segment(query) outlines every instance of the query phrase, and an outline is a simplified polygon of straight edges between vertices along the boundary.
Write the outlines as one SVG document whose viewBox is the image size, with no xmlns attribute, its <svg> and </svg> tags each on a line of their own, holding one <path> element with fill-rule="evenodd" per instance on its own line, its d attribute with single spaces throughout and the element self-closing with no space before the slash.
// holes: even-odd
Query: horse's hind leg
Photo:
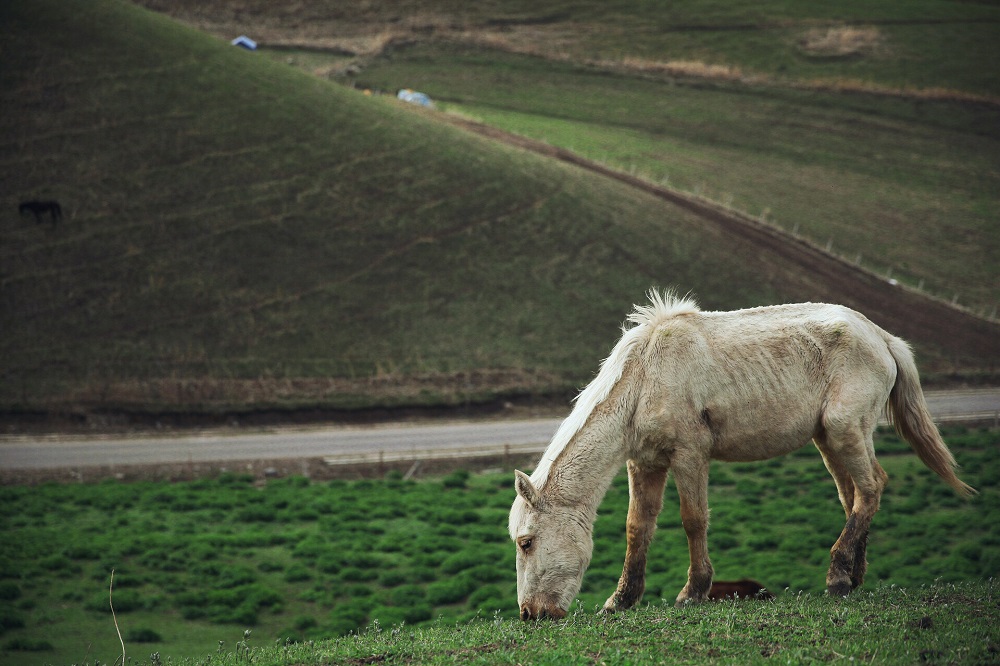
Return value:
<svg viewBox="0 0 1000 666">
<path fill-rule="evenodd" d="M 870 524 L 879 507 L 881 495 L 888 477 L 874 457 L 871 430 L 856 429 L 838 436 L 828 435 L 823 452 L 833 463 L 831 471 L 837 479 L 835 470 L 846 470 L 854 485 L 853 501 L 844 530 L 831 550 L 831 563 L 827 578 L 827 587 L 829 595 L 846 596 L 853 589 L 862 585 L 867 567 L 866 550 Z"/>
<path fill-rule="evenodd" d="M 627 550 L 622 574 L 616 590 L 604 605 L 603 612 L 613 612 L 630 608 L 639 602 L 644 591 L 646 558 L 648 549 L 656 528 L 656 520 L 662 508 L 663 494 L 668 470 L 664 467 L 644 469 L 631 460 L 627 464 L 629 483 L 630 497 L 627 521 Z"/>
<path fill-rule="evenodd" d="M 839 499 L 847 517 L 850 517 L 854 503 L 854 484 L 848 471 L 828 448 L 825 433 L 814 438 L 814 444 L 822 455 L 825 465 L 836 483 Z"/>
<path fill-rule="evenodd" d="M 710 589 L 714 572 L 709 556 L 707 542 L 707 532 L 709 519 L 708 496 L 707 488 L 708 482 L 709 460 L 697 456 L 683 457 L 677 456 L 674 461 L 672 467 L 680 501 L 680 509 L 683 527 L 688 539 L 690 562 L 687 583 L 677 597 L 676 604 L 681 605 L 690 602 L 698 602 L 706 600 Z"/>
</svg>

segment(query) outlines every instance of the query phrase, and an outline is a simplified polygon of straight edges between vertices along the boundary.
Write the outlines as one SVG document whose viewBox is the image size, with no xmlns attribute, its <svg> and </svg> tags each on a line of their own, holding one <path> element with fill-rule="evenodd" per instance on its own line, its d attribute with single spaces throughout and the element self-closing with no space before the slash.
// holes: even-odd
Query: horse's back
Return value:
<svg viewBox="0 0 1000 666">
<path fill-rule="evenodd" d="M 884 405 L 896 372 L 880 329 L 859 313 L 839 305 L 803 303 L 725 312 L 699 312 L 662 323 L 657 328 L 647 363 L 645 409 L 657 414 L 657 422 L 678 418 L 689 436 L 693 428 L 711 439 L 712 456 L 724 460 L 754 460 L 782 455 L 807 443 L 822 427 L 823 419 L 830 408 L 852 410 Z"/>
</svg>

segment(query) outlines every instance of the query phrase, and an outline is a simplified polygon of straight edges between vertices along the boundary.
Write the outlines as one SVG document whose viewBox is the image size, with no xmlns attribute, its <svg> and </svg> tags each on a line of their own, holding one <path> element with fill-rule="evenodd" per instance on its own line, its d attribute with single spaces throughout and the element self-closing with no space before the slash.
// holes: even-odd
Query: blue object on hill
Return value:
<svg viewBox="0 0 1000 666">
<path fill-rule="evenodd" d="M 398 99 L 411 103 L 427 107 L 433 107 L 433 104 L 429 96 L 424 93 L 419 92 L 408 89 L 400 89 L 397 94 Z"/>
<path fill-rule="evenodd" d="M 231 41 L 231 44 L 235 46 L 239 46 L 248 50 L 256 50 L 257 46 L 256 42 L 245 35 L 241 35 Z"/>
</svg>

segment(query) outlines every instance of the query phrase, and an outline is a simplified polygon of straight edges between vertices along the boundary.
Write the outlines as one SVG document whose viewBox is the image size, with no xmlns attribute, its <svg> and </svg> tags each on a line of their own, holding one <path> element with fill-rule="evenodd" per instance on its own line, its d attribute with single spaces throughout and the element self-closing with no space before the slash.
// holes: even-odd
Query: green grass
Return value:
<svg viewBox="0 0 1000 666">
<path fill-rule="evenodd" d="M 845 600 L 805 595 L 788 595 L 772 603 L 732 602 L 679 609 L 657 603 L 617 616 L 599 616 L 579 608 L 562 622 L 523 623 L 518 620 L 485 617 L 453 625 L 441 621 L 427 628 L 372 627 L 360 635 L 315 644 L 271 645 L 253 637 L 200 662 L 206 665 L 335 663 L 626 664 L 644 663 L 689 664 L 747 664 L 847 662 L 973 664 L 992 663 L 1000 650 L 996 581 L 930 585 L 906 589 L 882 586 Z"/>
<path fill-rule="evenodd" d="M 317 483 L 294 477 L 258 484 L 250 477 L 233 474 L 186 483 L 106 483 L 0 488 L 5 513 L 0 519 L 0 661 L 6 664 L 79 663 L 90 658 L 110 663 L 120 649 L 108 605 L 111 570 L 115 572 L 114 600 L 118 620 L 130 654 L 199 659 L 215 652 L 221 639 L 227 654 L 246 628 L 252 629 L 253 645 L 327 639 L 367 628 L 368 638 L 335 643 L 341 657 L 371 648 L 376 620 L 384 630 L 404 623 L 423 636 L 438 636 L 477 617 L 487 623 L 517 617 L 513 554 L 505 526 L 513 494 L 511 474 L 457 474 L 413 483 L 393 474 L 383 480 Z M 757 464 L 713 465 L 710 487 L 712 522 L 709 539 L 717 579 L 756 578 L 780 596 L 778 606 L 758 610 L 769 624 L 783 618 L 794 625 L 803 597 L 820 604 L 813 612 L 824 616 L 888 599 L 903 603 L 893 585 L 910 590 L 909 621 L 930 614 L 938 624 L 956 617 L 942 603 L 926 609 L 924 585 L 984 580 L 997 573 L 1000 514 L 1000 443 L 995 432 L 953 430 L 945 435 L 964 468 L 961 476 L 982 492 L 969 502 L 958 499 L 892 435 L 882 434 L 876 448 L 891 480 L 871 533 L 868 579 L 857 606 L 830 606 L 822 598 L 830 547 L 844 524 L 835 489 L 817 453 L 810 448 L 780 460 Z M 570 627 L 588 636 L 609 626 L 585 618 L 611 594 L 621 571 L 628 490 L 624 475 L 616 479 L 602 505 L 595 528 L 595 550 Z M 656 609 L 614 627 L 684 626 L 689 615 L 658 607 L 672 601 L 686 579 L 687 551 L 671 483 L 649 560 L 646 602 Z M 870 624 L 869 610 L 850 623 Z M 970 596 L 992 598 L 994 586 Z"/>
</svg>

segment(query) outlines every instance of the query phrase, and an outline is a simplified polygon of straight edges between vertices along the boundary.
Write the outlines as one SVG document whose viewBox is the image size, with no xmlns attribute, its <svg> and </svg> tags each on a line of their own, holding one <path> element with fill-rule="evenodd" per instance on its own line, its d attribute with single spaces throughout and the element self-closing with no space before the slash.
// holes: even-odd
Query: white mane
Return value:
<svg viewBox="0 0 1000 666">
<path fill-rule="evenodd" d="M 531 476 L 531 480 L 539 489 L 548 477 L 551 465 L 583 426 L 594 409 L 606 399 L 623 374 L 626 362 L 657 325 L 667 318 L 681 314 L 691 314 L 699 311 L 697 303 L 689 297 L 679 298 L 671 291 L 661 293 L 652 289 L 647 293 L 650 305 L 635 305 L 633 312 L 628 315 L 627 321 L 636 325 L 629 329 L 623 324 L 622 336 L 609 355 L 602 363 L 597 376 L 575 399 L 575 405 L 570 415 L 561 424 Z"/>
</svg>

